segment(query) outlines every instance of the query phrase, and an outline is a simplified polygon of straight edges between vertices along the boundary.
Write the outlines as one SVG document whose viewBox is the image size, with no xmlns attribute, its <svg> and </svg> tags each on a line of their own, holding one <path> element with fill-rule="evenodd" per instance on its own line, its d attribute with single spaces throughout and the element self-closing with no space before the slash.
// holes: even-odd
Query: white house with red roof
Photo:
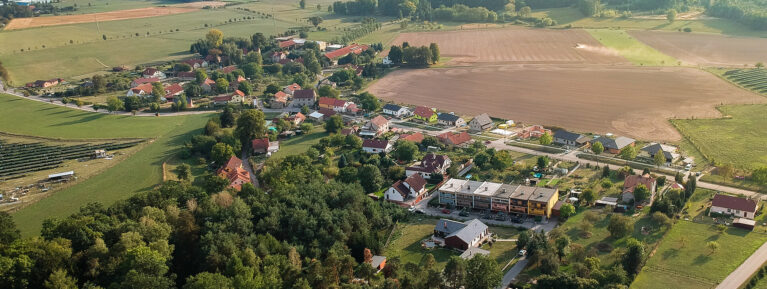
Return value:
<svg viewBox="0 0 767 289">
<path fill-rule="evenodd" d="M 360 54 L 369 48 L 367 45 L 352 44 L 345 47 L 329 52 L 325 53 L 324 56 L 334 65 L 338 65 L 338 59 L 352 53 L 359 55 Z"/>
<path fill-rule="evenodd" d="M 203 91 L 208 92 L 212 91 L 216 84 L 217 83 L 213 80 L 209 78 L 206 78 L 201 84 L 201 89 L 202 87 Z"/>
<path fill-rule="evenodd" d="M 389 131 L 390 121 L 386 118 L 380 115 L 379 115 L 367 122 L 360 133 L 360 136 L 365 136 L 374 137 Z"/>
<path fill-rule="evenodd" d="M 177 83 L 176 83 L 166 86 L 165 87 L 165 97 L 167 100 L 171 100 L 175 98 L 177 96 L 181 95 L 184 91 L 183 87 L 179 84 Z"/>
<path fill-rule="evenodd" d="M 155 82 L 159 82 L 160 80 L 161 79 L 154 77 L 150 77 L 152 78 L 138 78 L 132 81 L 131 83 L 131 87 L 135 87 L 142 84 Z"/>
<path fill-rule="evenodd" d="M 221 177 L 226 178 L 229 182 L 229 188 L 233 188 L 239 191 L 244 183 L 251 183 L 250 174 L 248 171 L 243 168 L 243 161 L 236 157 L 232 156 L 225 165 L 217 170 L 217 174 Z"/>
<path fill-rule="evenodd" d="M 129 89 L 126 95 L 127 96 L 142 96 L 151 95 L 153 90 L 153 87 L 151 83 L 145 83 L 140 85 L 133 88 Z"/>
<path fill-rule="evenodd" d="M 709 214 L 714 213 L 733 216 L 753 220 L 758 209 L 758 202 L 755 200 L 732 196 L 721 194 L 716 194 L 713 199 Z"/>
<path fill-rule="evenodd" d="M 404 180 L 400 180 L 394 183 L 384 194 L 384 199 L 389 201 L 411 205 L 418 203 L 426 192 L 426 180 L 418 174 L 415 174 L 408 177 Z"/>
<path fill-rule="evenodd" d="M 278 51 L 273 53 L 272 52 L 271 59 L 273 63 L 279 63 L 280 60 L 283 60 L 287 58 L 287 53 L 282 51 Z"/>
<path fill-rule="evenodd" d="M 382 153 L 390 153 L 393 148 L 392 144 L 388 140 L 380 139 L 365 139 L 363 142 L 362 148 L 364 152 L 373 154 Z"/>
<path fill-rule="evenodd" d="M 434 175 L 442 175 L 446 174 L 448 169 L 452 164 L 451 160 L 448 156 L 444 155 L 438 155 L 429 153 L 424 157 L 420 163 L 408 167 L 405 169 L 407 177 L 417 174 L 421 176 L 426 179 L 430 179 Z"/>
<path fill-rule="evenodd" d="M 145 78 L 159 78 L 161 79 L 166 77 L 165 73 L 157 69 L 153 68 L 149 67 L 151 68 L 147 68 L 142 72 L 142 76 Z"/>
<path fill-rule="evenodd" d="M 185 63 L 191 66 L 193 69 L 204 68 L 208 67 L 208 63 L 206 60 L 199 58 L 196 58 L 192 59 L 188 59 L 181 62 L 184 63 Z"/>
<path fill-rule="evenodd" d="M 295 83 L 292 84 L 287 86 L 283 89 L 283 92 L 291 96 L 293 96 L 295 91 L 303 89 L 301 87 L 301 86 Z"/>
</svg>

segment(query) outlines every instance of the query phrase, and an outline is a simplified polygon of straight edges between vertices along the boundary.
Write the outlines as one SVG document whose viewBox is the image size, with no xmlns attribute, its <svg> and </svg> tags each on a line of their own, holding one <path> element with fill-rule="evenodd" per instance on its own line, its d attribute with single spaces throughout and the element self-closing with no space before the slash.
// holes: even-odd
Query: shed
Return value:
<svg viewBox="0 0 767 289">
<path fill-rule="evenodd" d="M 72 178 L 74 175 L 74 171 L 66 171 L 68 172 L 64 172 L 55 174 L 48 175 L 48 180 L 64 180 Z"/>
</svg>

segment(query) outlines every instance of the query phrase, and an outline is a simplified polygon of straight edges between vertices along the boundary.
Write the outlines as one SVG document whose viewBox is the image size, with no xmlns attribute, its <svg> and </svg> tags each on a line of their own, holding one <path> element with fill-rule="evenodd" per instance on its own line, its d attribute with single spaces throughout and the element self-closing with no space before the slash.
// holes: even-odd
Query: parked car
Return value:
<svg viewBox="0 0 767 289">
<path fill-rule="evenodd" d="M 445 214 L 451 214 L 451 210 L 447 209 L 443 209 L 441 212 Z"/>
<path fill-rule="evenodd" d="M 517 256 L 521 257 L 526 255 L 526 250 L 523 249 L 519 251 L 518 252 Z"/>
<path fill-rule="evenodd" d="M 466 210 L 462 210 L 459 214 L 459 216 L 463 217 L 467 217 L 469 216 L 469 212 Z"/>
<path fill-rule="evenodd" d="M 416 209 L 415 212 L 417 214 L 425 214 L 425 212 L 419 209 Z"/>
<path fill-rule="evenodd" d="M 520 218 L 516 216 L 514 217 L 512 217 L 511 222 L 514 223 L 522 223 L 524 222 L 523 219 Z"/>
</svg>

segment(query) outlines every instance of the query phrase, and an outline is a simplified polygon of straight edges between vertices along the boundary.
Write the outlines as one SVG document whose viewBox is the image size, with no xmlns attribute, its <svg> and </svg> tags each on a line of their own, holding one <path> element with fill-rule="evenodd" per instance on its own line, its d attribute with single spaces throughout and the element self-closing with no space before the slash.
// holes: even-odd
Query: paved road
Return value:
<svg viewBox="0 0 767 289">
<path fill-rule="evenodd" d="M 497 287 L 497 289 L 502 289 L 507 288 L 510 283 L 521 273 L 526 266 L 528 262 L 528 261 L 525 256 L 524 256 L 520 258 L 520 260 L 510 269 L 509 269 L 503 277 L 502 281 L 501 286 Z"/>
<path fill-rule="evenodd" d="M 762 267 L 767 257 L 767 242 L 766 242 L 757 250 L 743 263 L 725 278 L 715 289 L 726 289 L 737 288 L 749 281 L 750 277 Z"/>
</svg>

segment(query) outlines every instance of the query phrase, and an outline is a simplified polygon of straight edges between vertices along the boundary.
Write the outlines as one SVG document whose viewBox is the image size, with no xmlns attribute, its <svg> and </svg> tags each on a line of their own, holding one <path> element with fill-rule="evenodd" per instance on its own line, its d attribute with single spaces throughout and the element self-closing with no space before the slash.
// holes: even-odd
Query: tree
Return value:
<svg viewBox="0 0 767 289">
<path fill-rule="evenodd" d="M 223 78 L 218 78 L 216 81 L 216 92 L 220 93 L 224 93 L 228 92 L 229 87 L 229 83 L 227 79 L 222 77 Z"/>
<path fill-rule="evenodd" d="M 377 166 L 372 165 L 368 164 L 361 167 L 358 172 L 358 177 L 361 184 L 366 193 L 372 193 L 378 191 L 378 190 L 383 182 L 383 177 L 380 171 Z"/>
<path fill-rule="evenodd" d="M 198 274 L 187 278 L 186 283 L 183 287 L 183 289 L 212 289 L 216 288 L 229 289 L 233 289 L 232 282 L 230 279 L 225 276 L 218 273 L 202 272 Z"/>
<path fill-rule="evenodd" d="M 660 227 L 669 227 L 671 226 L 671 222 L 670 218 L 663 213 L 658 211 L 659 212 L 654 212 L 652 215 L 652 220 Z"/>
<path fill-rule="evenodd" d="M 629 238 L 626 243 L 626 253 L 624 254 L 621 262 L 623 269 L 627 273 L 632 276 L 638 273 L 641 268 L 641 264 L 644 257 L 644 247 L 641 242 L 633 238 Z"/>
<path fill-rule="evenodd" d="M 243 81 L 238 84 L 238 89 L 246 95 L 251 95 L 253 90 L 252 85 L 247 81 Z"/>
<path fill-rule="evenodd" d="M 52 272 L 44 284 L 45 288 L 50 289 L 76 289 L 78 288 L 77 284 L 77 280 L 69 276 L 66 271 L 61 269 L 58 269 Z"/>
<path fill-rule="evenodd" d="M 674 9 L 669 9 L 666 14 L 666 17 L 669 22 L 674 22 L 676 19 L 677 15 L 677 11 Z"/>
<path fill-rule="evenodd" d="M 0 213 L 0 244 L 10 244 L 14 241 L 20 238 L 20 230 L 17 229 L 14 221 L 11 215 L 4 211 Z"/>
<path fill-rule="evenodd" d="M 539 169 L 544 169 L 547 167 L 548 167 L 550 161 L 548 157 L 549 156 L 539 156 L 536 163 Z"/>
<path fill-rule="evenodd" d="M 540 137 L 539 142 L 542 145 L 549 145 L 552 143 L 553 139 L 552 135 L 551 135 L 547 132 Z"/>
<path fill-rule="evenodd" d="M 560 217 L 566 219 L 575 214 L 575 209 L 573 205 L 568 203 L 566 203 L 562 205 L 560 209 Z"/>
<path fill-rule="evenodd" d="M 612 214 L 609 221 L 608 226 L 608 230 L 612 238 L 618 239 L 623 237 L 627 235 L 631 230 L 632 223 L 630 218 L 622 215 L 616 214 Z"/>
<path fill-rule="evenodd" d="M 443 283 L 447 288 L 456 289 L 463 287 L 465 283 L 466 278 L 467 264 L 465 260 L 457 256 L 451 256 L 444 268 L 443 273 Z"/>
<path fill-rule="evenodd" d="M 248 149 L 252 140 L 258 138 L 264 137 L 266 130 L 264 116 L 262 111 L 254 109 L 250 109 L 241 114 L 237 121 L 237 127 L 235 132 L 239 137 L 244 150 Z"/>
<path fill-rule="evenodd" d="M 323 18 L 319 16 L 312 16 L 307 19 L 312 23 L 312 25 L 316 27 L 323 22 Z"/>
<path fill-rule="evenodd" d="M 233 127 L 235 123 L 235 118 L 234 113 L 232 108 L 228 106 L 226 106 L 223 110 L 219 117 L 220 123 L 221 123 L 221 127 L 227 128 L 229 127 Z"/>
<path fill-rule="evenodd" d="M 343 127 L 343 121 L 340 115 L 334 115 L 329 118 L 326 121 L 324 126 L 325 130 L 329 133 L 338 133 Z"/>
<path fill-rule="evenodd" d="M 191 167 L 187 164 L 184 163 L 184 164 L 179 165 L 176 169 L 176 173 L 179 179 L 186 180 L 188 180 L 190 176 L 191 172 Z"/>
<path fill-rule="evenodd" d="M 306 5 L 306 0 L 300 0 L 299 3 L 299 5 L 301 9 L 305 9 Z"/>
<path fill-rule="evenodd" d="M 567 255 L 567 248 L 568 250 L 570 244 L 570 240 L 568 236 L 567 235 L 563 235 L 561 236 L 555 240 L 555 244 L 557 251 L 557 255 L 560 261 L 561 260 Z"/>
<path fill-rule="evenodd" d="M 751 177 L 753 180 L 755 182 L 762 185 L 767 185 L 767 167 L 762 167 L 753 171 Z"/>
<path fill-rule="evenodd" d="M 233 148 L 229 145 L 224 143 L 216 143 L 211 150 L 210 156 L 212 161 L 213 161 L 218 165 L 222 165 L 226 163 L 233 155 L 234 157 L 234 152 Z"/>
<path fill-rule="evenodd" d="M 318 95 L 321 97 L 338 98 L 339 98 L 340 93 L 341 92 L 328 85 L 324 85 L 320 87 L 318 91 Z"/>
<path fill-rule="evenodd" d="M 480 254 L 476 254 L 472 259 L 468 260 L 466 267 L 466 283 L 468 289 L 492 289 L 500 285 L 502 278 L 502 274 L 498 265 L 494 258 Z"/>
<path fill-rule="evenodd" d="M 664 165 L 667 161 L 665 154 L 660 148 L 655 154 L 653 157 L 653 162 L 657 167 Z"/>
<path fill-rule="evenodd" d="M 204 69 L 199 69 L 195 70 L 195 82 L 198 84 L 202 84 L 208 77 L 208 76 Z"/>
<path fill-rule="evenodd" d="M 124 109 L 124 103 L 120 99 L 115 96 L 111 96 L 107 98 L 107 109 L 109 112 L 113 112 L 118 111 Z"/>
<path fill-rule="evenodd" d="M 709 255 L 714 254 L 720 247 L 719 243 L 715 241 L 710 241 L 706 244 L 706 248 L 710 251 Z"/>
<path fill-rule="evenodd" d="M 632 160 L 636 158 L 637 154 L 637 150 L 635 146 L 629 146 L 631 145 L 623 147 L 619 153 L 619 157 L 626 160 Z"/>
<path fill-rule="evenodd" d="M 165 95 L 165 90 L 163 86 L 160 82 L 154 82 L 151 84 L 152 88 L 152 94 L 155 98 L 155 102 L 159 102 L 160 98 L 163 98 Z"/>
<path fill-rule="evenodd" d="M 762 62 L 758 62 L 755 64 L 755 68 L 760 69 L 764 68 L 764 63 Z"/>
<path fill-rule="evenodd" d="M 395 64 L 401 64 L 403 60 L 403 51 L 401 47 L 397 46 L 391 46 L 390 51 L 388 55 L 390 61 Z"/>
<path fill-rule="evenodd" d="M 432 62 L 435 63 L 439 62 L 440 58 L 440 52 L 439 47 L 437 43 L 431 43 L 429 47 L 430 50 L 432 55 Z"/>
<path fill-rule="evenodd" d="M 596 199 L 596 195 L 594 191 L 591 189 L 585 189 L 582 195 L 587 204 L 591 204 Z"/>
<path fill-rule="evenodd" d="M 418 152 L 418 147 L 412 142 L 403 140 L 399 140 L 395 143 L 394 150 L 394 156 L 400 161 L 408 162 L 412 160 L 415 156 L 416 152 Z"/>
<path fill-rule="evenodd" d="M 651 193 L 647 187 L 643 184 L 638 184 L 634 189 L 633 193 L 634 195 L 634 202 L 637 203 L 641 203 L 646 200 L 650 197 Z"/>
<path fill-rule="evenodd" d="M 527 6 L 523 6 L 525 7 L 520 8 L 519 12 L 519 16 L 526 18 L 529 18 L 531 15 L 532 14 L 531 7 Z"/>
<path fill-rule="evenodd" d="M 598 155 L 604 152 L 604 147 L 602 143 L 597 141 L 592 145 L 591 149 L 594 154 Z"/>
<path fill-rule="evenodd" d="M 223 32 L 217 29 L 211 29 L 206 35 L 206 40 L 209 46 L 214 48 L 217 47 L 221 46 L 223 42 Z"/>
</svg>

